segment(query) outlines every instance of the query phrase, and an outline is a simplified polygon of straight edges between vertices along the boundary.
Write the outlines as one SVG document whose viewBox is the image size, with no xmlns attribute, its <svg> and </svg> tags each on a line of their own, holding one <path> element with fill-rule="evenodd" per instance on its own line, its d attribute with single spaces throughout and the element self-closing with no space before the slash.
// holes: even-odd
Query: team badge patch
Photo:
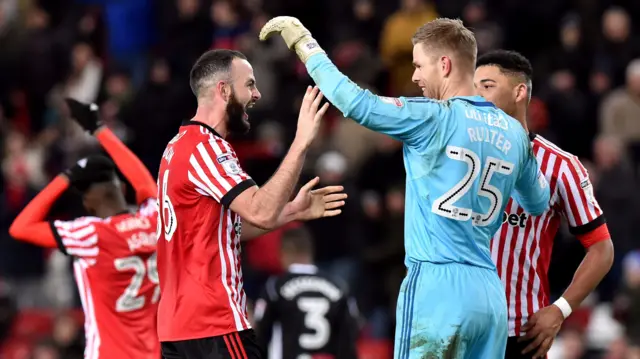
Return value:
<svg viewBox="0 0 640 359">
<path fill-rule="evenodd" d="M 403 102 L 398 98 L 386 97 L 380 96 L 379 98 L 382 102 L 394 105 L 398 107 L 402 107 L 403 106 Z"/>
</svg>

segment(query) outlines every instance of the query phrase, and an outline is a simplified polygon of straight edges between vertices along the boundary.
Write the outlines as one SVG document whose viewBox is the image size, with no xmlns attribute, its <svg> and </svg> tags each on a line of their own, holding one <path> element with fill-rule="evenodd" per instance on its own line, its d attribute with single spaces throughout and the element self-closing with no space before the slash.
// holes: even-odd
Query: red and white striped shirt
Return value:
<svg viewBox="0 0 640 359">
<path fill-rule="evenodd" d="M 508 306 L 509 328 L 509 336 L 520 336 L 522 327 L 531 315 L 549 304 L 549 293 L 548 272 L 554 239 L 563 217 L 567 220 L 571 233 L 578 236 L 587 248 L 591 243 L 580 237 L 593 231 L 605 223 L 603 213 L 593 195 L 593 189 L 586 170 L 576 156 L 562 150 L 552 143 L 538 135 L 531 134 L 533 149 L 542 172 L 550 185 L 551 198 L 549 210 L 537 218 L 528 214 L 511 198 L 505 209 L 502 226 L 494 236 L 491 245 L 492 258 L 497 267 L 498 273 L 505 287 Z"/>
<path fill-rule="evenodd" d="M 61 252 L 74 257 L 74 272 L 85 317 L 85 332 L 86 342 L 84 359 L 125 358 L 158 359 L 160 355 L 160 345 L 157 338 L 155 317 L 157 310 L 159 291 L 156 264 L 156 235 L 157 203 L 154 197 L 144 202 L 136 213 L 125 213 L 103 219 L 95 217 L 84 217 L 71 221 L 52 221 L 51 227 Z"/>
<path fill-rule="evenodd" d="M 193 121 L 181 125 L 178 133 L 167 145 L 161 161 L 158 180 L 160 213 L 158 224 L 158 264 L 161 292 L 158 314 L 158 336 L 161 341 L 175 341 L 217 336 L 249 329 L 250 325 L 246 309 L 246 297 L 243 287 L 243 278 L 240 262 L 240 252 L 241 218 L 229 209 L 231 202 L 243 191 L 256 184 L 241 168 L 237 156 L 229 144 L 207 125 Z"/>
</svg>

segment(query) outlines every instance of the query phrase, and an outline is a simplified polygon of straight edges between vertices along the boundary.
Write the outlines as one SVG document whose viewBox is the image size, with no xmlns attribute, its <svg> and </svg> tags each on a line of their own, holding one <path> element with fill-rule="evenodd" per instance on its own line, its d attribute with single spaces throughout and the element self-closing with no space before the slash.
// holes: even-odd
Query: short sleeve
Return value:
<svg viewBox="0 0 640 359">
<path fill-rule="evenodd" d="M 561 199 L 560 204 L 562 213 L 566 218 L 570 228 L 570 232 L 575 235 L 579 235 L 587 233 L 602 225 L 605 221 L 602 211 L 593 193 L 593 187 L 585 168 L 575 156 L 571 156 L 561 163 L 558 181 L 558 194 Z"/>
<path fill-rule="evenodd" d="M 64 254 L 80 258 L 91 259 L 95 260 L 99 253 L 97 224 L 101 223 L 102 219 L 94 217 L 83 217 L 70 221 L 56 221 L 50 222 L 53 233 L 59 248 Z"/>
<path fill-rule="evenodd" d="M 254 181 L 241 167 L 236 154 L 227 142 L 215 136 L 211 136 L 210 140 L 199 143 L 189 158 L 188 175 L 189 181 L 195 186 L 195 190 L 202 195 L 212 197 L 227 208 L 237 196 L 245 190 L 255 185 Z"/>
</svg>

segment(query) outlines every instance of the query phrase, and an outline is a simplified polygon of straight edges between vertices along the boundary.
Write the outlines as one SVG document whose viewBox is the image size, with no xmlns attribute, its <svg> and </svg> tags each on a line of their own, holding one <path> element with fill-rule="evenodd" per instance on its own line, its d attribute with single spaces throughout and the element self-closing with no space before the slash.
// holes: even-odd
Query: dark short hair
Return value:
<svg viewBox="0 0 640 359">
<path fill-rule="evenodd" d="M 225 49 L 214 49 L 206 52 L 202 55 L 200 57 L 193 66 L 190 72 L 190 86 L 192 91 L 196 97 L 199 97 L 200 93 L 207 86 L 206 81 L 213 77 L 225 72 L 230 72 L 232 62 L 235 58 L 239 58 L 245 60 L 247 59 L 245 55 L 238 51 Z"/>
<path fill-rule="evenodd" d="M 76 174 L 79 178 L 74 180 L 73 187 L 77 192 L 84 193 L 95 184 L 112 182 L 117 176 L 115 163 L 111 159 L 103 155 L 98 154 L 86 157 L 82 168 L 77 167 Z"/>
<path fill-rule="evenodd" d="M 314 249 L 312 236 L 308 229 L 303 226 L 298 227 L 286 230 L 284 232 L 281 239 L 281 249 L 294 254 L 308 255 L 313 256 Z"/>
<path fill-rule="evenodd" d="M 532 85 L 533 69 L 529 60 L 521 54 L 515 51 L 503 50 L 493 50 L 479 57 L 476 63 L 476 68 L 483 66 L 495 66 L 499 68 L 502 73 L 508 76 L 520 76 L 526 84 L 529 101 L 531 100 L 532 92 Z"/>
<path fill-rule="evenodd" d="M 504 73 L 519 74 L 524 76 L 529 80 L 531 80 L 533 76 L 533 69 L 529 60 L 521 54 L 515 51 L 503 50 L 496 50 L 494 51 L 490 51 L 479 57 L 476 63 L 476 67 L 491 65 L 496 66 L 501 69 Z"/>
</svg>

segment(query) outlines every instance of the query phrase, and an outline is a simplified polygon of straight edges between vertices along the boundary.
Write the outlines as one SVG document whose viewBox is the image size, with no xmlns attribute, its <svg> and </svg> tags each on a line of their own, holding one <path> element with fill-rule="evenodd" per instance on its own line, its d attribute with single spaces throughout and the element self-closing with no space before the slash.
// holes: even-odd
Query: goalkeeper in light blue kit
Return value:
<svg viewBox="0 0 640 359">
<path fill-rule="evenodd" d="M 437 19 L 422 26 L 413 37 L 414 82 L 422 88 L 425 98 L 392 98 L 380 97 L 360 88 L 338 70 L 299 20 L 291 17 L 276 17 L 265 24 L 259 36 L 263 40 L 278 32 L 306 65 L 308 72 L 329 101 L 349 118 L 372 130 L 386 134 L 402 141 L 406 171 L 405 261 L 408 271 L 398 297 L 394 359 L 441 358 L 504 359 L 507 336 L 507 306 L 503 288 L 490 255 L 490 239 L 501 224 L 503 210 L 512 194 L 530 215 L 541 215 L 549 206 L 549 187 L 539 170 L 526 132 L 518 122 L 475 93 L 473 83 L 477 48 L 474 35 L 459 20 Z"/>
</svg>

